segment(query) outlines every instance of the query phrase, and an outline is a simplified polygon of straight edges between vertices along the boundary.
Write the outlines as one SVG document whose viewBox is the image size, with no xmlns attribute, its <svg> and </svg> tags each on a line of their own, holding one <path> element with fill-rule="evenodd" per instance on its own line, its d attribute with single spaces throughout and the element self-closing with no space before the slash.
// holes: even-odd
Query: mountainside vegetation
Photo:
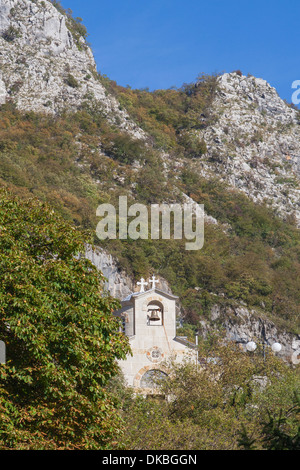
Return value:
<svg viewBox="0 0 300 470">
<path fill-rule="evenodd" d="M 138 90 L 133 90 L 129 87 L 125 88 L 118 85 L 107 77 L 100 74 L 100 79 L 108 91 L 117 98 L 121 106 L 125 108 L 133 120 L 150 136 L 155 147 L 165 150 L 178 157 L 198 157 L 206 152 L 206 146 L 204 141 L 199 139 L 190 131 L 202 129 L 214 123 L 215 117 L 211 106 L 217 87 L 217 75 L 200 74 L 194 83 L 183 84 L 181 88 L 174 88 L 150 92 L 146 89 Z"/>
<path fill-rule="evenodd" d="M 223 341 L 224 319 L 232 307 L 243 307 L 260 320 L 273 322 L 278 332 L 300 335 L 300 233 L 291 211 L 284 217 L 264 203 L 257 203 L 221 179 L 218 171 L 210 178 L 200 175 L 198 163 L 206 158 L 209 145 L 201 133 L 215 125 L 223 110 L 214 109 L 214 99 L 218 91 L 218 76 L 200 74 L 194 82 L 165 90 L 132 89 L 120 86 L 96 70 L 86 42 L 87 31 L 80 18 L 76 18 L 56 0 L 50 2 L 65 17 L 67 38 L 52 40 L 58 30 L 44 29 L 44 9 L 51 17 L 58 12 L 46 1 L 32 0 L 26 7 L 39 9 L 37 26 L 48 38 L 39 45 L 32 33 L 34 59 L 42 43 L 42 57 L 30 65 L 17 49 L 22 32 L 11 26 L 1 35 L 8 52 L 14 52 L 5 65 L 5 74 L 11 71 L 12 83 L 3 75 L 3 103 L 0 108 L 0 339 L 6 343 L 7 363 L 0 366 L 0 449 L 107 450 L 232 450 L 245 449 L 290 450 L 299 449 L 299 368 L 287 364 L 259 344 L 253 355 L 232 342 Z M 99 246 L 115 257 L 119 265 L 134 281 L 155 274 L 167 280 L 172 292 L 180 297 L 183 315 L 177 333 L 194 342 L 196 329 L 200 331 L 199 363 L 163 364 L 170 373 L 151 397 L 137 396 L 124 382 L 116 362 L 130 354 L 130 342 L 120 331 L 120 323 L 112 314 L 121 305 L 104 290 L 104 277 L 84 256 L 87 244 Z M 128 204 L 184 203 L 188 199 L 205 206 L 205 244 L 199 251 L 186 251 L 185 240 L 100 240 L 96 237 L 97 207 L 106 202 L 118 207 L 119 196 L 128 196 Z M 235 130 L 232 136 L 239 145 L 233 149 L 264 141 L 264 127 L 275 133 L 275 129 L 264 120 L 267 110 L 259 112 L 259 126 L 252 135 Z M 55 67 L 57 47 L 61 47 L 63 67 L 44 74 L 39 112 L 26 110 L 40 77 L 40 68 Z M 23 88 L 31 65 L 34 77 L 27 100 L 17 102 L 26 95 Z M 213 151 L 208 157 L 222 172 L 225 157 Z M 287 182 L 295 189 L 299 182 L 278 172 L 276 184 Z M 275 172 L 279 164 L 270 156 L 263 159 Z M 221 313 L 217 320 L 212 318 L 212 308 L 217 305 Z M 223 141 L 230 137 L 230 120 L 224 130 Z M 65 109 L 53 106 L 52 100 L 61 100 Z M 258 105 L 251 102 L 247 113 L 257 111 Z M 255 170 L 258 157 L 254 155 L 250 167 Z M 200 328 L 211 323 L 202 338 Z M 283 120 L 277 127 L 283 132 L 286 125 Z M 71 37 L 72 49 L 65 45 Z M 32 47 L 26 38 L 22 45 Z M 24 76 L 19 79 L 19 65 Z"/>
<path fill-rule="evenodd" d="M 154 271 L 167 279 L 173 291 L 181 297 L 185 310 L 187 322 L 197 326 L 202 317 L 209 320 L 211 304 L 217 302 L 223 304 L 242 301 L 260 310 L 262 314 L 294 333 L 299 332 L 299 317 L 300 241 L 299 232 L 292 219 L 283 221 L 270 208 L 256 204 L 240 192 L 230 188 L 216 179 L 206 180 L 193 170 L 193 159 L 183 157 L 184 165 L 180 168 L 164 171 L 162 161 L 157 149 L 142 140 L 135 139 L 109 123 L 98 110 L 88 108 L 54 117 L 17 111 L 12 104 L 2 105 L 0 112 L 0 179 L 2 186 L 7 187 L 24 199 L 34 196 L 48 203 L 68 221 L 75 224 L 79 230 L 88 229 L 95 233 L 97 223 L 96 210 L 99 204 L 108 202 L 118 207 L 118 196 L 127 194 L 129 203 L 139 202 L 145 204 L 168 202 L 181 202 L 183 192 L 200 204 L 204 204 L 206 213 L 218 220 L 217 224 L 205 223 L 205 243 L 203 249 L 196 252 L 185 251 L 185 241 L 171 240 L 110 240 L 101 242 L 95 238 L 96 243 L 106 248 L 119 260 L 120 266 L 124 268 L 135 278 L 148 275 Z"/>
</svg>

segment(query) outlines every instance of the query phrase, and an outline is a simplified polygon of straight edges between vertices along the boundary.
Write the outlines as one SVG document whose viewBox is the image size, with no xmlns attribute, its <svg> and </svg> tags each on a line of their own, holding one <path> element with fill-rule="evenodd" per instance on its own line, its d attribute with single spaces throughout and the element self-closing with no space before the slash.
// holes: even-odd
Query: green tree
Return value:
<svg viewBox="0 0 300 470">
<path fill-rule="evenodd" d="M 119 331 L 119 322 L 111 315 L 118 305 L 116 301 L 103 294 L 103 276 L 79 253 L 84 253 L 85 237 L 66 223 L 46 205 L 34 200 L 22 202 L 5 191 L 0 191 L 0 337 L 7 345 L 7 364 L 0 367 L 0 449 L 99 449 L 112 448 L 116 437 L 121 431 L 121 423 L 117 408 L 117 403 L 105 389 L 106 382 L 118 371 L 116 359 L 123 359 L 129 351 L 128 341 Z"/>
<path fill-rule="evenodd" d="M 267 450 L 300 450 L 300 426 L 299 422 L 300 412 L 300 403 L 299 386 L 298 391 L 294 392 L 294 399 L 290 404 L 289 409 L 280 409 L 279 413 L 273 415 L 268 408 L 267 413 L 267 419 L 263 420 L 260 438 L 263 448 Z M 240 434 L 239 446 L 245 450 L 255 450 L 256 440 L 250 437 L 246 428 L 244 427 Z"/>
<path fill-rule="evenodd" d="M 130 399 L 129 394 L 121 397 L 123 403 L 122 407 L 127 430 L 125 445 L 129 449 L 176 450 L 239 450 L 243 444 L 246 449 L 264 449 L 271 445 L 278 447 L 283 441 L 285 445 L 296 445 L 299 441 L 297 428 L 292 411 L 296 413 L 296 407 L 293 403 L 293 390 L 299 389 L 299 377 L 296 371 L 290 368 L 272 354 L 268 355 L 265 360 L 259 352 L 254 355 L 244 352 L 234 344 L 226 344 L 217 335 L 200 344 L 199 351 L 200 365 L 196 366 L 193 362 L 174 363 L 164 364 L 169 370 L 169 374 L 165 381 L 158 384 L 159 395 L 149 398 L 138 397 Z M 266 427 L 270 409 L 275 418 L 272 429 Z M 280 437 L 277 433 L 278 416 L 286 418 L 280 421 Z"/>
</svg>

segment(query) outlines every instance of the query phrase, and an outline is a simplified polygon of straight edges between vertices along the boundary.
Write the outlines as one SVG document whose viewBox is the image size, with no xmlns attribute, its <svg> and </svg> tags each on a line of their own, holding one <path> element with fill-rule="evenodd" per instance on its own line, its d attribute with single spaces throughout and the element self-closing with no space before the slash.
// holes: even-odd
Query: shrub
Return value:
<svg viewBox="0 0 300 470">
<path fill-rule="evenodd" d="M 8 26 L 10 27 L 2 34 L 2 38 L 8 42 L 12 42 L 17 38 L 21 36 L 21 35 L 20 31 L 12 26 Z"/>
<path fill-rule="evenodd" d="M 79 83 L 76 79 L 72 74 L 69 74 L 66 79 L 66 81 L 67 85 L 73 88 L 79 88 L 80 84 Z"/>
</svg>

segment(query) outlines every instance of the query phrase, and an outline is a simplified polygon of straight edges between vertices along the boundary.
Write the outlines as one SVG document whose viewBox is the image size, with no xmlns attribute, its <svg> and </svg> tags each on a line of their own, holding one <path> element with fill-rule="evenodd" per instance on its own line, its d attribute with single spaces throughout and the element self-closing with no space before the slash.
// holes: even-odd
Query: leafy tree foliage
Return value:
<svg viewBox="0 0 300 470">
<path fill-rule="evenodd" d="M 241 448 L 255 449 L 296 448 L 298 444 L 299 408 L 293 402 L 295 392 L 300 390 L 299 371 L 292 370 L 271 354 L 264 360 L 262 354 L 254 355 L 243 352 L 233 344 L 225 344 L 216 336 L 200 344 L 199 353 L 201 364 L 197 366 L 191 362 L 163 364 L 169 369 L 169 377 L 158 385 L 158 394 L 147 398 L 139 397 L 135 398 L 122 392 L 123 411 L 128 430 L 125 443 L 127 449 L 166 450 L 237 450 Z M 274 418 L 270 422 L 270 413 Z"/>
<path fill-rule="evenodd" d="M 300 427 L 299 423 L 300 417 L 300 402 L 299 393 L 295 393 L 294 402 L 290 408 L 290 409 L 284 411 L 281 409 L 277 416 L 273 416 L 268 410 L 268 419 L 262 423 L 261 437 L 263 448 L 267 450 L 300 450 Z M 246 428 L 244 427 L 240 434 L 239 446 L 246 450 L 256 450 L 256 440 L 250 437 L 249 436 Z M 290 422 L 294 422 L 293 430 L 291 429 Z"/>
<path fill-rule="evenodd" d="M 0 194 L 0 336 L 7 346 L 7 364 L 0 367 L 0 412 L 1 418 L 0 449 L 78 449 L 93 448 L 102 449 L 113 446 L 113 441 L 122 429 L 115 402 L 105 390 L 106 383 L 117 371 L 116 359 L 124 358 L 129 349 L 127 340 L 120 334 L 117 320 L 111 315 L 118 305 L 114 300 L 103 294 L 103 277 L 88 261 L 79 255 L 84 252 L 84 236 L 53 213 L 47 205 L 35 200 L 24 202 L 2 190 Z"/>
</svg>

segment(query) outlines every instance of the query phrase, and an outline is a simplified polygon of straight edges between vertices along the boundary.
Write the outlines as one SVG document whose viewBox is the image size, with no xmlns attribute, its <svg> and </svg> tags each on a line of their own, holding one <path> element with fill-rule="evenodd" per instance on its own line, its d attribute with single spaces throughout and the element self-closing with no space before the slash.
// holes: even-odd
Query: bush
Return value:
<svg viewBox="0 0 300 470">
<path fill-rule="evenodd" d="M 122 105 L 129 113 L 132 119 L 136 121 L 146 132 L 152 136 L 155 147 L 167 150 L 171 150 L 179 156 L 183 153 L 189 155 L 199 155 L 207 152 L 203 141 L 199 144 L 199 139 L 192 137 L 185 139 L 181 136 L 188 135 L 187 131 L 201 129 L 213 122 L 215 118 L 211 111 L 210 106 L 215 95 L 217 84 L 217 76 L 200 75 L 194 83 L 189 84 L 185 84 L 179 89 L 158 90 L 151 92 L 144 90 L 135 90 L 118 86 L 115 82 L 110 80 L 105 76 L 101 76 L 100 79 L 109 92 L 114 94 Z"/>
<path fill-rule="evenodd" d="M 237 69 L 239 70 L 234 70 L 236 71 L 232 72 L 241 77 L 243 76 L 241 75 L 243 75 L 241 70 Z"/>
<path fill-rule="evenodd" d="M 9 27 L 6 31 L 2 33 L 2 38 L 8 42 L 13 42 L 15 39 L 20 37 L 21 35 L 20 31 L 12 26 L 9 26 Z"/>
<path fill-rule="evenodd" d="M 76 79 L 72 74 L 69 74 L 66 79 L 66 84 L 69 86 L 73 88 L 78 88 L 80 85 L 78 81 Z"/>
</svg>

